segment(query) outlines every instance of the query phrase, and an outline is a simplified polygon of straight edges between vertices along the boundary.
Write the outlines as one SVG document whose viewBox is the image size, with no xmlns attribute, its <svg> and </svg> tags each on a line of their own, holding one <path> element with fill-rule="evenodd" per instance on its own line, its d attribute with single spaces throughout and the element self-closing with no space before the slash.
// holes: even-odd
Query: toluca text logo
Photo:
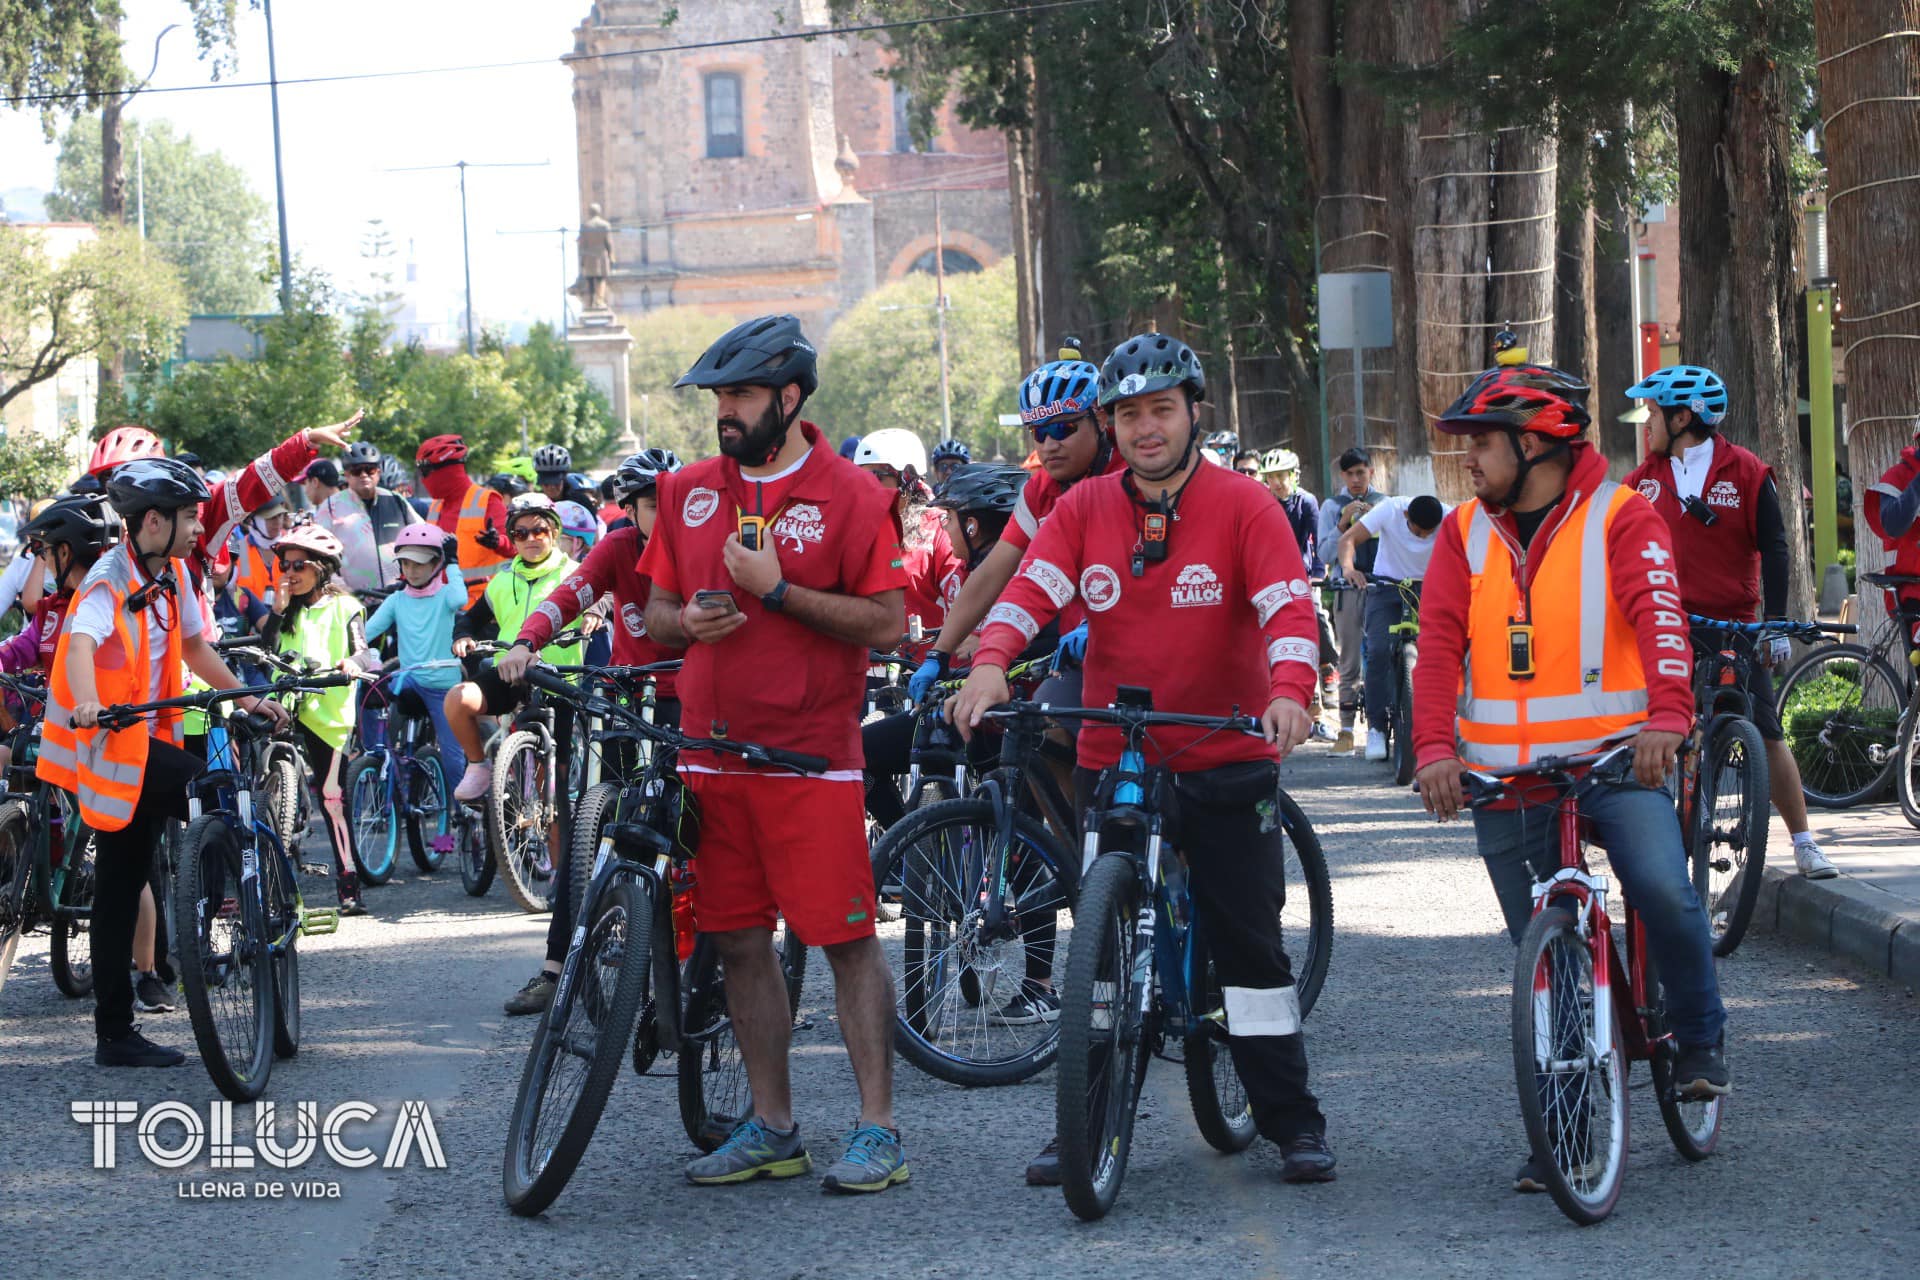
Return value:
<svg viewBox="0 0 1920 1280">
<path fill-rule="evenodd" d="M 383 1151 L 364 1145 L 358 1127 L 374 1123 L 382 1109 L 363 1101 L 343 1101 L 322 1114 L 317 1103 L 302 1100 L 287 1107 L 265 1101 L 253 1103 L 254 1121 L 250 1143 L 235 1142 L 232 1102 L 224 1100 L 208 1102 L 205 1114 L 175 1099 L 142 1110 L 136 1101 L 85 1101 L 70 1102 L 71 1118 L 92 1129 L 92 1164 L 95 1169 L 116 1169 L 120 1130 L 131 1125 L 142 1158 L 161 1169 L 183 1169 L 205 1156 L 210 1169 L 218 1173 L 260 1169 L 300 1171 L 319 1153 L 334 1167 L 398 1169 L 415 1160 L 427 1170 L 449 1167 L 426 1102 L 403 1101 Z M 180 1182 L 177 1194 L 190 1198 L 338 1198 L 338 1182 L 300 1181 L 234 1181 Z M 284 1112 L 292 1113 L 291 1133 L 282 1135 L 278 1122 Z"/>
</svg>

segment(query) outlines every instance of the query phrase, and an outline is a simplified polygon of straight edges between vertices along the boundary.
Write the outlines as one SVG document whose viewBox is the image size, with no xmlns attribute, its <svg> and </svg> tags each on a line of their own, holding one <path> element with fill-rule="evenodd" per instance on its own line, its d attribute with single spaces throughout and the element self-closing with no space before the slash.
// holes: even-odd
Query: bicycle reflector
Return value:
<svg viewBox="0 0 1920 1280">
<path fill-rule="evenodd" d="M 1737 660 L 1737 654 L 1731 650 L 1721 650 L 1720 655 L 1725 661 L 1720 671 L 1718 681 L 1719 685 L 1729 687 L 1738 683 L 1738 674 L 1734 664 Z"/>
</svg>

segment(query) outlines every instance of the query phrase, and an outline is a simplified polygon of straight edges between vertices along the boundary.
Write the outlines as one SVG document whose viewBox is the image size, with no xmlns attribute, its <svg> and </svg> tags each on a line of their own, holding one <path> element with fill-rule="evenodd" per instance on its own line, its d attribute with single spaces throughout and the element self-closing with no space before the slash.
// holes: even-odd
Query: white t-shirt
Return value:
<svg viewBox="0 0 1920 1280">
<path fill-rule="evenodd" d="M 37 561 L 36 557 L 28 553 L 23 544 L 0 578 L 0 613 L 4 613 L 18 600 Z M 52 575 L 46 574 L 43 586 L 43 594 L 52 589 Z"/>
<path fill-rule="evenodd" d="M 1676 496 L 1683 501 L 1688 498 L 1700 498 L 1713 461 L 1714 451 L 1714 438 L 1710 436 L 1699 444 L 1682 450 L 1672 458 L 1671 466 Z"/>
<path fill-rule="evenodd" d="M 1408 523 L 1406 513 L 1413 499 L 1405 496 L 1389 497 L 1374 507 L 1359 521 L 1380 543 L 1373 572 L 1374 576 L 1407 580 L 1423 580 L 1435 544 L 1437 529 L 1424 538 L 1415 537 Z M 1442 505 L 1443 519 L 1448 508 Z"/>
<path fill-rule="evenodd" d="M 115 621 L 110 604 L 110 592 L 100 589 L 88 589 L 88 584 L 83 584 L 83 594 L 69 624 L 74 631 L 90 637 L 105 650 L 115 645 Z M 167 639 L 166 626 L 171 625 L 175 606 L 171 598 L 162 596 L 145 610 L 150 666 L 149 688 L 154 698 L 158 698 Z M 204 629 L 204 605 L 188 582 L 179 588 L 187 606 L 180 610 L 182 640 L 201 635 Z M 144 574 L 135 573 L 136 580 L 145 582 Z M 117 550 L 108 554 L 124 554 Z"/>
</svg>

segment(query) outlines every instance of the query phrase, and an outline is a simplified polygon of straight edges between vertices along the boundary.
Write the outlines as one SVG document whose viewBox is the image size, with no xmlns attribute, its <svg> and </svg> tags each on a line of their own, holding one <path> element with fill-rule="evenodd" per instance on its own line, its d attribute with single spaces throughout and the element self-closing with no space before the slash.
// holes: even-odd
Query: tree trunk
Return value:
<svg viewBox="0 0 1920 1280">
<path fill-rule="evenodd" d="M 1027 160 L 1031 138 L 1030 128 L 1008 130 L 1006 143 L 1009 165 L 1009 190 L 1011 234 L 1016 282 L 1016 308 L 1021 375 L 1041 364 L 1040 309 L 1033 258 L 1031 228 L 1031 191 Z"/>
<path fill-rule="evenodd" d="M 1534 361 L 1556 363 L 1555 305 L 1558 144 L 1554 135 L 1535 129 L 1502 129 L 1494 137 L 1492 170 L 1498 175 L 1490 180 L 1489 231 L 1488 321 L 1511 325 Z M 1492 365 L 1492 331 L 1482 330 L 1477 336 L 1479 369 Z"/>
<path fill-rule="evenodd" d="M 1591 178 L 1590 149 L 1584 137 L 1577 133 L 1561 139 L 1556 183 L 1558 206 L 1554 287 L 1555 364 L 1577 376 L 1591 388 L 1597 386 L 1597 324 L 1595 312 L 1595 214 L 1590 192 Z M 1589 395 L 1589 407 L 1598 423 L 1606 403 Z"/>
<path fill-rule="evenodd" d="M 1597 375 L 1590 409 L 1600 429 L 1600 439 L 1614 477 L 1624 476 L 1638 464 L 1640 428 L 1618 422 L 1618 415 L 1630 408 L 1623 392 L 1639 379 L 1639 341 L 1633 306 L 1633 270 L 1630 255 L 1633 246 L 1635 210 L 1629 205 L 1622 174 L 1613 177 L 1596 192 L 1594 307 L 1598 345 L 1596 364 Z M 1614 137 L 1625 137 L 1625 120 Z"/>
<path fill-rule="evenodd" d="M 1890 34 L 1920 30 L 1920 0 L 1814 0 L 1829 189 L 1828 238 L 1839 298 L 1837 332 L 1846 382 L 1847 453 L 1856 505 L 1911 438 L 1920 414 L 1920 306 L 1920 289 L 1910 265 L 1920 261 L 1920 128 L 1920 43 L 1910 35 L 1879 39 Z M 1861 570 L 1878 569 L 1889 559 L 1856 507 L 1855 540 Z M 1861 596 L 1869 617 L 1882 618 L 1877 591 Z"/>
<path fill-rule="evenodd" d="M 1034 142 L 1032 156 L 1036 178 L 1031 234 L 1037 257 L 1036 286 L 1041 308 L 1041 353 L 1049 356 L 1071 335 L 1086 340 L 1089 359 L 1097 355 L 1092 309 L 1078 286 L 1084 270 L 1084 244 L 1073 196 L 1042 176 L 1062 171 L 1053 119 L 1056 108 L 1044 84 L 1035 84 Z"/>
<path fill-rule="evenodd" d="M 1803 496 L 1805 471 L 1799 443 L 1796 386 L 1800 352 L 1793 310 L 1799 295 L 1793 272 L 1800 240 L 1799 209 L 1790 189 L 1789 160 L 1791 149 L 1784 76 L 1762 52 L 1755 52 L 1732 75 L 1710 65 L 1683 79 L 1677 102 L 1680 178 L 1682 359 L 1711 368 L 1726 382 L 1733 402 L 1720 432 L 1755 452 L 1774 469 L 1788 539 L 1791 573 L 1789 609 L 1794 617 L 1812 617 L 1813 600 Z"/>
</svg>

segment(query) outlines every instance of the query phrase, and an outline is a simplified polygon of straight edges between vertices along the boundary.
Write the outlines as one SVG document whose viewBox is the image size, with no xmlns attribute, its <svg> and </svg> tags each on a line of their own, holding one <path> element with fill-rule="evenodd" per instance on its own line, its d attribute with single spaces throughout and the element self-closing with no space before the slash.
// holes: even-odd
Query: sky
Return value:
<svg viewBox="0 0 1920 1280">
<path fill-rule="evenodd" d="M 467 180 L 474 297 L 479 324 L 557 320 L 562 302 L 560 239 L 554 228 L 579 222 L 571 73 L 559 62 L 590 0 L 279 0 L 274 9 L 275 53 L 281 78 L 552 58 L 539 66 L 312 85 L 281 85 L 280 102 L 289 237 L 295 262 L 320 267 L 343 289 L 359 289 L 366 280 L 361 245 L 370 218 L 383 218 L 404 261 L 410 241 L 418 267 L 416 295 L 424 319 L 452 318 L 462 303 L 459 174 L 453 170 L 396 174 L 395 168 L 468 162 L 547 162 L 546 168 L 469 169 Z M 128 109 L 135 118 L 167 119 L 204 149 L 221 151 L 246 172 L 254 188 L 271 203 L 275 189 L 270 91 L 262 87 L 144 95 Z M 37 111 L 0 108 L 0 188 L 52 188 L 57 147 L 45 140 Z M 126 61 L 138 74 L 152 63 L 155 36 L 169 23 L 187 23 L 187 7 L 176 0 L 126 0 Z M 151 86 L 202 85 L 213 79 L 186 25 L 164 37 Z M 244 4 L 237 29 L 237 66 L 222 80 L 268 79 L 266 24 L 262 13 Z M 128 155 L 128 201 L 133 206 L 133 157 Z M 567 280 L 574 267 L 568 236 Z"/>
</svg>

